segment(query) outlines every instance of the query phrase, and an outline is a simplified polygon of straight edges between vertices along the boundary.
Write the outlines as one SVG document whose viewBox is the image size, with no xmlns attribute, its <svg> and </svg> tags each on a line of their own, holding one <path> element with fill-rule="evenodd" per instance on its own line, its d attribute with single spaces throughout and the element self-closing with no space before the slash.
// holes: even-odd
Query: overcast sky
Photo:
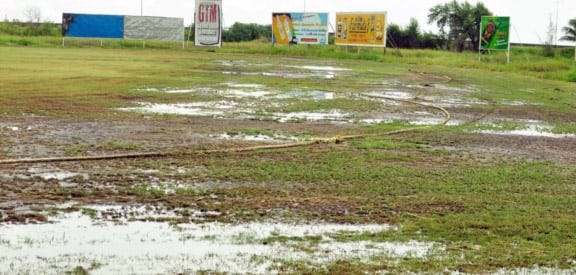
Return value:
<svg viewBox="0 0 576 275">
<path fill-rule="evenodd" d="M 437 32 L 435 25 L 428 25 L 427 16 L 431 7 L 451 1 L 452 0 L 410 0 L 396 1 L 374 0 L 223 0 L 224 25 L 229 26 L 236 22 L 266 24 L 271 24 L 271 12 L 328 12 L 334 25 L 335 12 L 373 11 L 386 11 L 388 15 L 388 22 L 404 26 L 408 24 L 411 18 L 417 19 L 423 31 Z M 79 13 L 127 15 L 140 15 L 142 9 L 144 16 L 182 17 L 187 25 L 193 21 L 194 9 L 194 0 L 0 0 L 0 17 L 4 18 L 26 20 L 25 13 L 32 8 L 39 8 L 44 21 L 61 22 L 62 12 Z M 498 16 L 510 16 L 512 25 L 511 36 L 512 42 L 531 43 L 540 43 L 546 40 L 548 27 L 551 21 L 554 25 L 558 21 L 558 34 L 562 36 L 561 27 L 568 25 L 569 20 L 576 17 L 576 0 L 487 0 L 481 1 L 469 0 L 470 3 L 483 2 L 488 9 Z"/>
</svg>

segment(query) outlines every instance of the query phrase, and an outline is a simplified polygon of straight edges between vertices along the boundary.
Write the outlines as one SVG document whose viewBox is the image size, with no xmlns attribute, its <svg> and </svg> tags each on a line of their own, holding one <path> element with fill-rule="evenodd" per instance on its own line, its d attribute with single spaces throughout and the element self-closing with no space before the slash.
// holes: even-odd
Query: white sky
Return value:
<svg viewBox="0 0 576 275">
<path fill-rule="evenodd" d="M 410 0 L 396 1 L 374 0 L 223 0 L 224 25 L 229 26 L 236 22 L 266 24 L 271 24 L 271 12 L 329 12 L 333 24 L 335 12 L 374 11 L 388 11 L 388 22 L 397 24 L 405 28 L 411 18 L 417 19 L 423 31 L 430 31 L 437 32 L 436 26 L 427 24 L 427 17 L 430 8 L 435 5 L 447 3 L 452 0 Z M 62 12 L 127 15 L 140 15 L 142 2 L 143 14 L 147 16 L 182 17 L 187 25 L 192 22 L 194 13 L 194 0 L 0 0 L 0 20 L 5 18 L 25 20 L 25 11 L 31 8 L 40 8 L 44 21 L 61 22 Z M 540 43 L 546 40 L 548 27 L 551 21 L 554 25 L 558 19 L 558 34 L 562 36 L 561 28 L 567 25 L 569 20 L 576 17 L 576 0 L 467 0 L 472 4 L 483 2 L 488 9 L 498 16 L 510 16 L 512 25 L 511 42 L 532 43 Z"/>
</svg>

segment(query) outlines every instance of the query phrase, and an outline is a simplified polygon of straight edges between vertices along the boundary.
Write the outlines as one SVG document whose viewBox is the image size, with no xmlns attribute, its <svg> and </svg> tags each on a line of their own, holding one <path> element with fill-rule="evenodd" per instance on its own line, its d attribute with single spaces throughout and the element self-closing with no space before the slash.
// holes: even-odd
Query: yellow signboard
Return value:
<svg viewBox="0 0 576 275">
<path fill-rule="evenodd" d="M 386 12 L 379 12 L 375 13 L 336 13 L 336 34 L 335 41 L 336 45 L 362 46 L 371 47 L 386 47 Z"/>
</svg>

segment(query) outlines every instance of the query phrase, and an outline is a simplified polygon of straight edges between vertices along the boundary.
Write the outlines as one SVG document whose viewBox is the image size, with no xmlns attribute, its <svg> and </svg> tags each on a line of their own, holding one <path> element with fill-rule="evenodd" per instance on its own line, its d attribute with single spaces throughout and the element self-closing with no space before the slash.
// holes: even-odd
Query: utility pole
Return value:
<svg viewBox="0 0 576 275">
<path fill-rule="evenodd" d="M 556 3 L 556 15 L 555 32 L 555 45 L 557 49 L 558 47 L 558 24 L 559 10 L 559 6 L 560 0 L 557 0 Z"/>
</svg>

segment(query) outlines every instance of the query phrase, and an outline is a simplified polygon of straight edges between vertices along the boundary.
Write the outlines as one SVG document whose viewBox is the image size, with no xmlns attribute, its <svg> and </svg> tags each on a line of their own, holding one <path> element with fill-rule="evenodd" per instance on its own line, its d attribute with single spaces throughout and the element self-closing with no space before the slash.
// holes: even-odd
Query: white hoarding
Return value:
<svg viewBox="0 0 576 275">
<path fill-rule="evenodd" d="M 222 42 L 221 40 L 222 34 L 222 0 L 196 0 L 195 25 L 195 46 L 215 46 L 220 47 Z"/>
<path fill-rule="evenodd" d="M 154 40 L 179 41 L 184 41 L 184 22 L 183 18 L 149 17 L 151 16 L 125 16 L 124 25 L 124 38 L 129 39 Z"/>
</svg>

